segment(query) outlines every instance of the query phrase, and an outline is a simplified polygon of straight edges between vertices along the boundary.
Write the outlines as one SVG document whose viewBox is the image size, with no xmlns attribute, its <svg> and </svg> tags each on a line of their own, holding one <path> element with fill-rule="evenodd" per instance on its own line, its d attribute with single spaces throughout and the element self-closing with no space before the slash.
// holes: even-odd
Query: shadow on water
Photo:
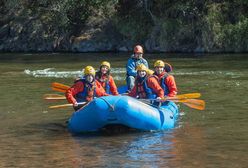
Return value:
<svg viewBox="0 0 248 168">
<path fill-rule="evenodd" d="M 173 147 L 173 142 L 170 140 L 173 136 L 171 132 L 167 130 L 163 132 L 131 132 L 123 134 L 113 135 L 93 134 L 88 135 L 74 136 L 74 145 L 77 145 L 77 149 L 76 147 L 74 153 L 77 153 L 77 166 L 89 166 L 112 167 L 130 167 L 155 166 L 160 166 L 162 157 L 164 158 L 171 159 L 175 156 L 170 152 Z M 94 161 L 90 159 L 95 156 Z M 163 151 L 163 155 L 161 155 L 161 151 Z"/>
<path fill-rule="evenodd" d="M 125 130 L 120 132 L 116 131 L 112 132 L 107 132 L 104 130 L 97 132 L 74 135 L 70 134 L 67 129 L 65 121 L 57 121 L 59 122 L 47 123 L 34 123 L 26 125 L 21 132 L 13 132 L 17 139 L 17 137 L 23 141 L 31 139 L 30 145 L 21 149 L 28 155 L 33 155 L 32 149 L 36 148 L 35 150 L 43 148 L 44 152 L 40 151 L 36 151 L 39 157 L 46 159 L 49 157 L 49 161 L 56 160 L 60 163 L 55 162 L 54 165 L 58 166 L 60 165 L 72 167 L 138 167 L 146 166 L 159 167 L 163 164 L 169 164 L 170 160 L 174 160 L 176 156 L 174 152 L 175 145 L 173 139 L 175 139 L 175 129 L 162 131 L 150 132 L 137 131 L 133 130 L 129 131 Z M 63 159 L 63 155 L 57 153 L 59 152 L 66 154 L 66 159 Z M 38 159 L 36 164 L 40 164 Z M 27 160 L 24 165 L 29 163 Z M 14 155 L 19 156 L 19 153 Z M 36 158 L 35 156 L 31 156 Z"/>
</svg>

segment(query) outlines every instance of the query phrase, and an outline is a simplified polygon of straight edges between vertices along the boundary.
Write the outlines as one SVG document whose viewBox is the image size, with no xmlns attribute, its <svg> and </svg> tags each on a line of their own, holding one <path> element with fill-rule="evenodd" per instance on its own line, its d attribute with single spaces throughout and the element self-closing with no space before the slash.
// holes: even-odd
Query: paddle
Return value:
<svg viewBox="0 0 248 168">
<path fill-rule="evenodd" d="M 173 97 L 167 97 L 160 100 L 162 100 L 166 101 L 167 100 L 182 99 L 193 99 L 198 98 L 202 95 L 199 93 L 189 93 L 185 94 L 177 95 Z M 52 84 L 52 89 L 60 92 L 66 92 L 66 90 L 70 88 L 69 86 L 59 83 L 55 82 L 53 83 Z M 126 88 L 126 86 L 121 86 L 117 88 L 119 89 L 117 90 L 122 91 L 120 92 L 118 93 L 120 93 L 125 90 L 124 88 Z"/>
<path fill-rule="evenodd" d="M 204 110 L 205 108 L 205 102 L 204 100 L 196 99 L 184 99 L 180 100 L 170 100 L 176 102 L 180 102 L 184 104 L 189 107 L 199 110 Z"/>
<path fill-rule="evenodd" d="M 52 90 L 60 92 L 65 93 L 67 90 L 54 87 L 52 87 Z"/>
<path fill-rule="evenodd" d="M 187 93 L 189 94 L 185 94 L 177 95 L 173 97 L 167 97 L 160 99 L 163 100 L 167 100 L 182 99 L 193 99 L 201 97 L 201 94 L 199 93 Z"/>
<path fill-rule="evenodd" d="M 189 94 L 185 94 L 177 95 L 173 97 L 165 97 L 159 100 L 162 102 L 170 100 L 173 101 L 174 100 L 178 100 L 193 99 L 198 98 L 202 95 L 199 93 L 187 93 Z M 158 102 L 158 99 L 148 99 L 151 100 L 157 100 Z"/>
<path fill-rule="evenodd" d="M 185 104 L 186 106 L 199 110 L 204 110 L 205 108 L 205 102 L 204 100 L 196 99 L 180 99 L 182 100 L 178 99 L 177 100 L 175 99 L 171 99 L 173 100 L 169 100 L 171 101 Z M 147 101 L 151 99 L 138 99 L 142 101 L 146 100 Z M 153 99 L 152 100 L 160 101 L 161 100 Z"/>
<path fill-rule="evenodd" d="M 50 109 L 63 108 L 67 107 L 71 107 L 74 105 L 72 104 L 61 104 L 63 105 L 59 105 L 49 106 Z M 82 102 L 78 103 L 78 105 L 83 105 L 87 103 L 88 102 Z"/>
<path fill-rule="evenodd" d="M 64 100 L 67 98 L 65 96 L 58 94 L 44 94 L 43 98 L 46 100 Z"/>
<path fill-rule="evenodd" d="M 189 94 L 185 94 L 177 95 L 173 97 L 166 97 L 161 99 L 161 101 L 165 101 L 170 100 L 176 102 L 180 102 L 184 104 L 189 107 L 200 110 L 204 110 L 205 108 L 205 101 L 196 99 L 194 98 L 198 98 L 202 95 L 199 93 L 187 93 Z M 61 92 L 66 92 L 70 87 L 66 85 L 57 82 L 53 82 L 52 85 L 52 89 Z M 126 88 L 126 86 L 120 86 L 119 88 L 122 93 Z M 50 98 L 51 101 L 51 99 L 56 100 L 60 100 L 65 98 L 60 97 L 62 98 L 55 99 L 57 98 Z M 157 99 L 152 99 L 155 100 Z"/>
<path fill-rule="evenodd" d="M 63 90 L 67 90 L 71 87 L 70 86 L 62 84 L 57 82 L 53 82 L 52 85 L 52 87 L 57 88 Z"/>
<path fill-rule="evenodd" d="M 54 82 L 52 84 L 52 90 L 65 93 L 70 87 L 66 85 L 60 83 Z"/>
<path fill-rule="evenodd" d="M 174 99 L 191 99 L 198 98 L 202 95 L 199 93 L 189 93 L 185 94 L 177 95 L 173 97 L 169 97 L 163 98 L 166 100 L 171 99 L 169 100 Z M 57 91 L 66 92 L 66 89 L 67 91 L 70 87 L 67 85 L 62 84 L 57 82 L 53 82 L 52 85 L 52 89 Z M 121 95 L 121 93 L 125 93 L 126 89 L 127 91 L 127 86 L 125 85 L 118 87 L 118 91 Z"/>
</svg>

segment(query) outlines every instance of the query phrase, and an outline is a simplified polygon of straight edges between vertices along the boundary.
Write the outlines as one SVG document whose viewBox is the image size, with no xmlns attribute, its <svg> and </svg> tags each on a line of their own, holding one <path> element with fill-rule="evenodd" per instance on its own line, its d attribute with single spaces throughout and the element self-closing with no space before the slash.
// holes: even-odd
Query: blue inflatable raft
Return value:
<svg viewBox="0 0 248 168">
<path fill-rule="evenodd" d="M 69 119 L 68 126 L 69 131 L 73 133 L 79 133 L 97 131 L 108 125 L 113 125 L 118 124 L 126 126 L 132 128 L 140 130 L 148 131 L 153 130 L 162 130 L 167 129 L 174 128 L 175 124 L 178 114 L 178 108 L 176 104 L 172 102 L 168 101 L 158 108 L 157 106 L 147 104 L 142 102 L 137 99 L 127 96 L 107 96 L 103 97 L 97 98 L 82 108 L 72 114 L 71 118 Z"/>
</svg>

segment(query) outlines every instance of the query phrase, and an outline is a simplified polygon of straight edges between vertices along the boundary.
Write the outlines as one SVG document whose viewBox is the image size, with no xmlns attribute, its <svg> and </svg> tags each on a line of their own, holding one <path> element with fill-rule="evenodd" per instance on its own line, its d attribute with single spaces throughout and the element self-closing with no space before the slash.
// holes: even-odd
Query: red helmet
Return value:
<svg viewBox="0 0 248 168">
<path fill-rule="evenodd" d="M 143 54 L 143 50 L 142 46 L 138 45 L 137 44 L 134 48 L 134 53 L 141 54 Z"/>
</svg>

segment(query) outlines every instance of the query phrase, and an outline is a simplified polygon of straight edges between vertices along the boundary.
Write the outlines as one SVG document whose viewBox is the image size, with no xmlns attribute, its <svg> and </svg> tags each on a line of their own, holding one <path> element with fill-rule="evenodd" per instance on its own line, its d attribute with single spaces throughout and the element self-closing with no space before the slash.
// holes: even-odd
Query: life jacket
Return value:
<svg viewBox="0 0 248 168">
<path fill-rule="evenodd" d="M 75 97 L 77 101 L 78 102 L 82 102 L 87 101 L 87 102 L 92 100 L 96 95 L 96 86 L 95 82 L 92 84 L 88 82 L 87 82 L 85 78 L 82 78 L 77 80 L 76 79 L 75 83 L 80 81 L 83 82 L 84 86 L 84 87 L 83 91 L 76 94 Z"/>
<path fill-rule="evenodd" d="M 105 84 L 104 88 L 103 86 L 102 86 L 107 94 L 111 94 L 110 91 L 109 76 L 108 74 L 106 79 L 102 79 L 101 76 L 101 75 L 98 71 L 95 76 L 96 80 L 100 81 L 98 82 L 100 83 L 104 82 Z"/>
<path fill-rule="evenodd" d="M 148 87 L 147 82 L 147 78 L 146 76 L 143 80 L 139 78 L 136 79 L 136 92 L 139 97 L 139 98 L 143 98 L 152 99 L 156 98 L 156 94 L 154 92 L 152 88 Z"/>
<path fill-rule="evenodd" d="M 164 91 L 164 95 L 167 96 L 169 93 L 169 89 L 167 85 L 165 83 L 166 78 L 170 75 L 167 73 L 166 73 L 162 76 L 163 77 L 159 79 L 158 76 L 154 75 L 151 75 L 157 79 L 161 87 Z"/>
</svg>

